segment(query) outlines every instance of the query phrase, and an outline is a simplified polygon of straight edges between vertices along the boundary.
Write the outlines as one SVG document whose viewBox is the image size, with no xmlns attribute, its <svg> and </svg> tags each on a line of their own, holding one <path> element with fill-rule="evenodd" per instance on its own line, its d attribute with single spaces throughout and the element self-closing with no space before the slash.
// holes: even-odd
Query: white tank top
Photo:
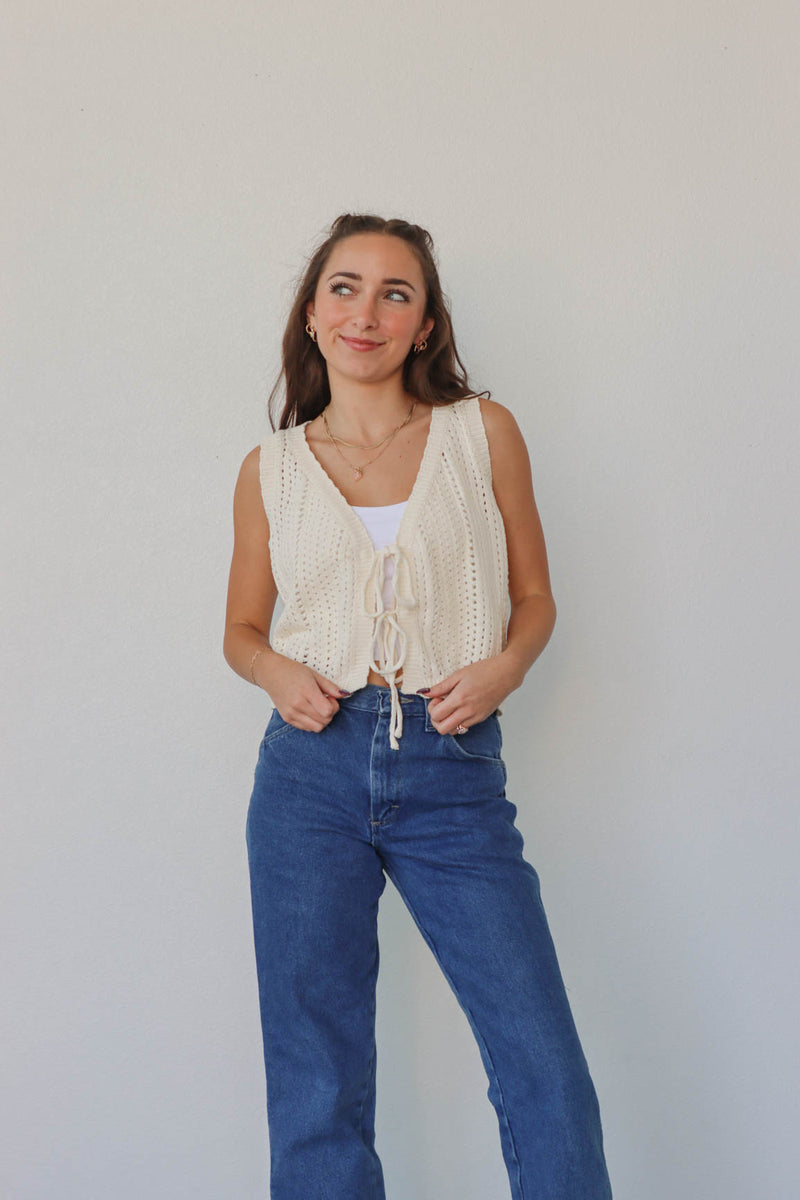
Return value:
<svg viewBox="0 0 800 1200">
<path fill-rule="evenodd" d="M 375 550 L 379 550 L 394 542 L 408 500 L 397 504 L 382 506 L 350 506 L 359 517 L 367 530 Z M 392 608 L 394 592 L 393 578 L 394 574 L 394 561 L 387 557 L 383 591 L 383 600 L 387 608 Z"/>
</svg>

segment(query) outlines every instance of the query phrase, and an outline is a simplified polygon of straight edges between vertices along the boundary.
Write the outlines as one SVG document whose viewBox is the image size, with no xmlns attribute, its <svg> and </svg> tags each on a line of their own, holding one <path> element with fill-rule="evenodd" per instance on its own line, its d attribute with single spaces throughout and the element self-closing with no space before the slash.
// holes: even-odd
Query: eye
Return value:
<svg viewBox="0 0 800 1200">
<path fill-rule="evenodd" d="M 387 297 L 399 297 L 401 301 L 408 303 L 410 299 L 409 295 L 405 292 L 401 290 L 397 289 L 393 289 L 387 293 Z"/>
<path fill-rule="evenodd" d="M 341 281 L 331 283 L 329 290 L 332 294 L 343 295 L 353 291 L 349 284 Z"/>
</svg>

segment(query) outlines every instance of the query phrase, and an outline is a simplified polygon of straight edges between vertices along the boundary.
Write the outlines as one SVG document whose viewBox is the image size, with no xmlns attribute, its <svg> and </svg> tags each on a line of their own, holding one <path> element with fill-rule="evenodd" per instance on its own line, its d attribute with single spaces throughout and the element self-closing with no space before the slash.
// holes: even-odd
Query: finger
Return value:
<svg viewBox="0 0 800 1200">
<path fill-rule="evenodd" d="M 447 677 L 446 679 L 442 680 L 428 688 L 424 694 L 430 699 L 439 699 L 448 694 L 456 684 L 457 680 L 451 677 Z"/>
<path fill-rule="evenodd" d="M 318 689 L 314 695 L 308 699 L 316 714 L 318 713 L 323 720 L 330 720 L 331 716 L 338 710 L 338 698 L 342 691 L 335 683 L 315 673 L 315 679 Z"/>
<path fill-rule="evenodd" d="M 298 697 L 297 703 L 287 715 L 286 720 L 300 729 L 317 732 L 326 727 L 338 711 L 339 705 L 333 698 L 325 695 L 320 691 L 315 695 Z"/>
<path fill-rule="evenodd" d="M 467 722 L 456 715 L 455 717 L 449 718 L 442 722 L 434 722 L 437 731 L 442 735 L 455 734 L 459 724 L 468 727 Z"/>
<path fill-rule="evenodd" d="M 461 702 L 453 705 L 445 712 L 432 716 L 434 727 L 441 733 L 455 733 L 459 724 L 467 729 L 478 722 L 480 718 L 473 706 Z"/>
<path fill-rule="evenodd" d="M 348 696 L 350 693 L 341 688 L 334 682 L 314 672 L 314 677 L 320 690 L 325 694 L 334 697 L 338 697 L 343 694 Z"/>
<path fill-rule="evenodd" d="M 295 725 L 299 729 L 310 732 L 319 733 L 325 728 L 335 714 L 333 712 L 323 715 L 319 714 L 316 710 L 309 710 L 297 714 L 290 723 Z"/>
<path fill-rule="evenodd" d="M 446 706 L 430 714 L 435 727 L 438 731 L 442 732 L 442 725 L 448 724 L 448 729 L 454 728 L 460 719 L 458 715 L 459 710 L 457 706 L 445 702 Z"/>
<path fill-rule="evenodd" d="M 455 685 L 449 691 L 433 698 L 430 703 L 434 705 L 439 719 L 441 720 L 454 711 L 464 701 L 459 699 L 455 694 Z"/>
<path fill-rule="evenodd" d="M 339 710 L 339 705 L 335 698 L 320 693 L 312 701 L 313 713 L 309 714 L 312 720 L 317 719 L 324 723 L 322 724 L 327 724 Z"/>
</svg>

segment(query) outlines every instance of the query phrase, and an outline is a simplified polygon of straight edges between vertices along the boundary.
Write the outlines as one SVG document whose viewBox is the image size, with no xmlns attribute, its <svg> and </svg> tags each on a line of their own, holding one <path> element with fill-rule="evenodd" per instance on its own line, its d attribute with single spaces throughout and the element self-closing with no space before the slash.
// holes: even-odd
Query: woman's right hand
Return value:
<svg viewBox="0 0 800 1200">
<path fill-rule="evenodd" d="M 254 679 L 269 695 L 282 719 L 293 726 L 307 731 L 320 732 L 327 726 L 339 710 L 338 698 L 347 694 L 334 683 L 311 668 L 273 650 L 269 650 L 259 656 L 254 665 Z"/>
</svg>

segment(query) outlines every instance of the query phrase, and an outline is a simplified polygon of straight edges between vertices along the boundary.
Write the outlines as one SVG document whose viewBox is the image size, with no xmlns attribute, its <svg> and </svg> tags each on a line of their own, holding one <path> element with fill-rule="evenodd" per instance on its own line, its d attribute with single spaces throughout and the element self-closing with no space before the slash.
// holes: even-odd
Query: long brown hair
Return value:
<svg viewBox="0 0 800 1200">
<path fill-rule="evenodd" d="M 270 408 L 274 399 L 284 390 L 284 405 L 280 414 L 278 428 L 285 428 L 315 418 L 330 401 L 330 391 L 325 361 L 317 345 L 305 332 L 307 304 L 314 298 L 319 278 L 334 247 L 339 241 L 358 233 L 379 233 L 401 238 L 412 248 L 420 264 L 426 288 L 426 316 L 434 319 L 434 326 L 427 339 L 427 348 L 419 355 L 411 349 L 403 367 L 403 386 L 415 399 L 432 404 L 446 404 L 475 394 L 469 383 L 466 370 L 457 352 L 450 315 L 441 287 L 430 234 L 424 228 L 401 219 L 386 219 L 370 214 L 342 214 L 334 221 L 326 238 L 312 254 L 298 286 L 283 338 L 281 371 L 269 397 L 268 412 L 273 431 L 275 427 Z"/>
</svg>

